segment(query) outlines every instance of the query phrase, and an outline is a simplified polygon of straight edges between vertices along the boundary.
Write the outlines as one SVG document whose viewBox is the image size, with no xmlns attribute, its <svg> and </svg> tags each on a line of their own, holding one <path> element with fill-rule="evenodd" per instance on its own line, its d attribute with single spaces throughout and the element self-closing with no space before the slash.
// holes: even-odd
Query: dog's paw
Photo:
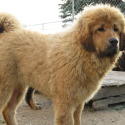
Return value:
<svg viewBox="0 0 125 125">
<path fill-rule="evenodd" d="M 41 106 L 39 104 L 35 104 L 37 105 L 32 106 L 31 109 L 36 110 L 41 110 Z"/>
</svg>

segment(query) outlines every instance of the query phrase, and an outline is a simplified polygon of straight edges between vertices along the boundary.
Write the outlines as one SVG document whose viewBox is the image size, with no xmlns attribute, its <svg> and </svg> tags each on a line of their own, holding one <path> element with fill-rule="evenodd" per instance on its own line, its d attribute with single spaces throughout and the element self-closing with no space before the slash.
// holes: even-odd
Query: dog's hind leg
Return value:
<svg viewBox="0 0 125 125">
<path fill-rule="evenodd" d="M 19 85 L 15 87 L 13 91 L 12 95 L 6 106 L 4 108 L 3 112 L 3 116 L 5 120 L 7 125 L 18 125 L 16 124 L 15 115 L 15 111 L 17 107 L 17 106 L 21 100 L 25 92 L 26 87 L 24 86 Z"/>
<path fill-rule="evenodd" d="M 35 104 L 34 99 L 33 101 L 33 97 L 35 90 L 35 89 L 31 87 L 29 87 L 26 93 L 25 98 L 25 99 L 27 103 L 31 108 L 32 109 L 36 110 L 40 110 L 41 108 L 39 105 Z"/>
<path fill-rule="evenodd" d="M 11 96 L 13 91 L 13 87 L 11 87 L 7 85 L 4 86 L 4 85 L 0 83 L 0 111 L 2 111 L 4 107 L 7 103 Z"/>
</svg>

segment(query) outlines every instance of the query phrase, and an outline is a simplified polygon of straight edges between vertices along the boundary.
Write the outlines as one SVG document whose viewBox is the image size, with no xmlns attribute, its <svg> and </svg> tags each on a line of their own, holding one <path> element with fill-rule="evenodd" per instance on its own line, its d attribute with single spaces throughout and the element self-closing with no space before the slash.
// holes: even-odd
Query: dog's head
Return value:
<svg viewBox="0 0 125 125">
<path fill-rule="evenodd" d="M 80 18 L 79 23 L 81 26 L 80 32 L 81 44 L 83 48 L 87 51 L 93 52 L 97 52 L 98 55 L 102 57 L 110 57 L 115 55 L 118 51 L 119 50 L 124 50 L 125 48 L 125 33 L 122 31 L 124 31 L 125 21 L 123 14 L 120 11 L 120 10 L 114 7 L 112 7 L 108 5 L 98 5 L 96 6 L 90 6 L 86 8 L 85 9 L 83 12 L 83 16 Z"/>
</svg>

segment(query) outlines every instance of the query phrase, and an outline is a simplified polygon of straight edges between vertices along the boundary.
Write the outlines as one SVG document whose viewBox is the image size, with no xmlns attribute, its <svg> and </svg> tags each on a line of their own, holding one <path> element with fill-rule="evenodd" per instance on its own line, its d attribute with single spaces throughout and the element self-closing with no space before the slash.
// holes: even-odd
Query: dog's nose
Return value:
<svg viewBox="0 0 125 125">
<path fill-rule="evenodd" d="M 109 43 L 114 46 L 117 45 L 118 41 L 116 38 L 111 38 L 110 40 L 109 38 Z"/>
</svg>

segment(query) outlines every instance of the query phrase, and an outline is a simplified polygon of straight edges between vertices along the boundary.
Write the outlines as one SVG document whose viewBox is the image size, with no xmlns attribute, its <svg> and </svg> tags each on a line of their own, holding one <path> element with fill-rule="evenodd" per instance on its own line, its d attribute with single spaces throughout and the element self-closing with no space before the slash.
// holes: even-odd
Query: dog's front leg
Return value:
<svg viewBox="0 0 125 125">
<path fill-rule="evenodd" d="M 74 115 L 74 123 L 75 121 L 74 125 L 81 125 L 81 116 L 83 109 L 84 105 L 82 103 L 78 105 L 75 110 Z"/>
<path fill-rule="evenodd" d="M 54 103 L 55 113 L 55 125 L 74 125 L 74 119 L 73 115 L 74 111 L 72 106 L 64 101 L 63 103 L 62 100 Z"/>
</svg>

